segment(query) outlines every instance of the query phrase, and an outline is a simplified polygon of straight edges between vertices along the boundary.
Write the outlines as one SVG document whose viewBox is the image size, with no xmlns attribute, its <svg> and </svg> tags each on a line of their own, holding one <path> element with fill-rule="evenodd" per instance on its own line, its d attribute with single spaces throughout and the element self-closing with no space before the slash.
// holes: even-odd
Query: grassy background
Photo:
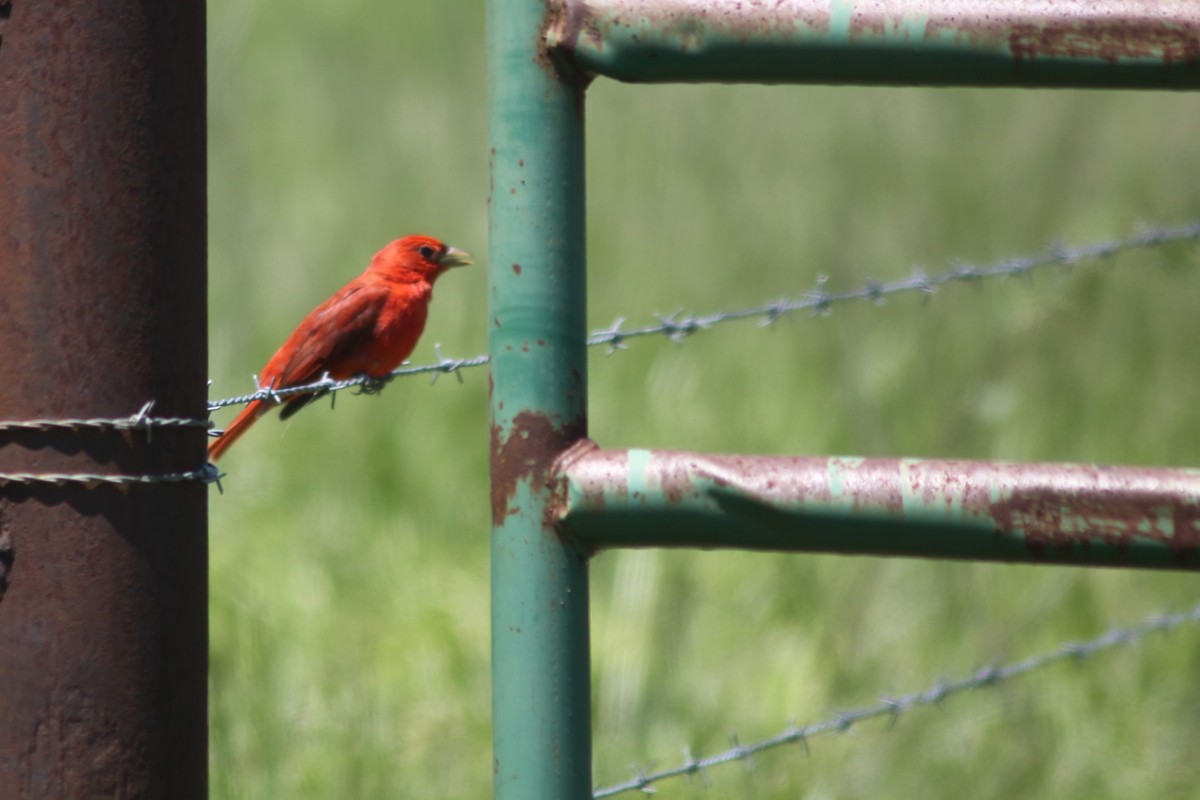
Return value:
<svg viewBox="0 0 1200 800">
<path fill-rule="evenodd" d="M 1194 94 L 731 87 L 628 87 L 600 81 L 589 91 L 589 326 L 650 321 L 655 311 L 726 309 L 805 292 L 824 274 L 832 290 L 944 267 L 954 257 L 977 263 L 1130 233 L 1141 222 L 1172 224 L 1200 216 L 1199 98 Z M 267 419 L 221 463 L 229 475 L 211 503 L 211 758 L 213 798 L 489 797 L 490 785 L 486 372 L 439 380 L 407 379 L 377 397 L 341 397 L 335 414 L 318 407 L 283 425 Z M 741 323 L 676 344 L 642 340 L 615 357 L 592 353 L 591 435 L 603 444 L 791 454 L 835 453 L 1200 465 L 1197 249 L 1174 247 L 1017 281 L 947 288 L 932 298 L 839 308 L 830 318 L 795 317 L 763 331 Z M 390 238 L 419 230 L 486 254 L 487 145 L 482 2 L 210 2 L 211 395 L 236 395 L 303 314 L 353 274 Z M 951 677 L 1196 602 L 1193 576 L 833 557 L 649 551 L 602 554 L 593 565 L 593 656 L 597 783 L 617 782 L 639 767 L 722 750 L 734 731 L 744 742 Z M 924 710 L 813 742 L 811 759 L 795 748 L 709 773 L 708 780 L 661 785 L 662 797 L 1158 797 L 1191 795 L 1200 784 L 1198 638 L 1188 630 Z M 486 276 L 483 268 L 453 273 L 442 282 L 416 363 L 486 350 Z"/>
</svg>

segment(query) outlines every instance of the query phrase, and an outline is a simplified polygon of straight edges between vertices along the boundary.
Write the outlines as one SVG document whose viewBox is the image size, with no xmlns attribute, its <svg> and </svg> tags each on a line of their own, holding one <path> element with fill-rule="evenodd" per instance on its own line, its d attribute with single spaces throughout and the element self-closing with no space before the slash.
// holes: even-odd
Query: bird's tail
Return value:
<svg viewBox="0 0 1200 800">
<path fill-rule="evenodd" d="M 244 408 L 228 427 L 224 429 L 223 433 L 209 444 L 208 451 L 208 457 L 211 462 L 216 462 L 221 456 L 252 424 L 269 409 L 264 400 L 259 399 L 251 402 Z"/>
</svg>

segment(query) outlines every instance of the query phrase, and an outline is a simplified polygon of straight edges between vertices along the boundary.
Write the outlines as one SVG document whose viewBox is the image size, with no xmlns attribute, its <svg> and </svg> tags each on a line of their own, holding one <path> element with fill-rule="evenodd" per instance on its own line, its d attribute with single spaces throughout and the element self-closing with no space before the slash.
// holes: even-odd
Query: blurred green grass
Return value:
<svg viewBox="0 0 1200 800">
<path fill-rule="evenodd" d="M 954 257 L 978 263 L 1126 234 L 1141 222 L 1173 224 L 1200 216 L 1196 94 L 767 87 L 628 87 L 600 81 L 589 90 L 589 327 L 650 321 L 654 312 L 723 310 L 805 292 L 824 274 L 832 290 L 944 267 Z M 482 368 L 439 380 L 405 379 L 377 397 L 340 397 L 335 414 L 317 407 L 282 425 L 267 419 L 223 461 L 225 493 L 211 502 L 211 778 L 213 798 L 489 797 L 491 784 L 488 609 L 486 377 Z M 836 310 L 830 318 L 794 317 L 765 330 L 737 323 L 679 344 L 645 340 L 612 357 L 591 353 L 591 435 L 600 443 L 719 451 L 930 456 L 1200 465 L 1196 247 L 1171 247 L 1093 265 Z M 361 268 L 380 245 L 404 232 L 430 232 L 480 255 L 486 254 L 487 139 L 482 3 L 330 4 L 210 2 L 210 291 L 212 396 L 236 395 L 303 314 Z M 597 783 L 725 747 L 733 731 L 744 741 L 968 672 L 991 660 L 1021 657 L 1197 600 L 1196 579 L 1182 575 L 812 556 L 645 551 L 602 554 L 593 565 L 593 666 Z M 667 797 L 1186 797 L 1200 779 L 1196 633 L 1186 630 L 1076 667 L 1066 665 L 929 710 L 812 743 L 811 759 L 792 749 L 659 789 Z M 480 269 L 451 274 L 440 285 L 417 363 L 486 350 L 486 274 Z"/>
</svg>

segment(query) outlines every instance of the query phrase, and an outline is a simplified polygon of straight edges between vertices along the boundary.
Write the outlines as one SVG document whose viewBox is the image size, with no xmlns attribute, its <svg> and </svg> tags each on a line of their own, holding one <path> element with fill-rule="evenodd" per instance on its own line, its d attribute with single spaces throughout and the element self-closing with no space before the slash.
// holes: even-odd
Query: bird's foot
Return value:
<svg viewBox="0 0 1200 800">
<path fill-rule="evenodd" d="M 371 395 L 380 393 L 386 385 L 388 380 L 364 374 L 356 376 L 356 380 L 360 380 L 363 382 L 357 387 L 356 394 L 362 394 Z"/>
</svg>

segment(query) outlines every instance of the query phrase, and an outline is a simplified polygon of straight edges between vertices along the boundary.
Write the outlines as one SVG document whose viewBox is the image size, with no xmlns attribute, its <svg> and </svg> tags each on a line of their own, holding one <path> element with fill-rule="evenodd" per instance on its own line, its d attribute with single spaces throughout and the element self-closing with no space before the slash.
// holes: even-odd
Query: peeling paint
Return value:
<svg viewBox="0 0 1200 800">
<path fill-rule="evenodd" d="M 502 436 L 500 425 L 492 424 L 490 432 L 492 481 L 491 500 L 493 526 L 500 526 L 509 515 L 519 513 L 520 509 L 511 506 L 519 483 L 527 479 L 536 485 L 546 486 L 552 473 L 551 467 L 558 455 L 574 442 L 582 438 L 586 430 L 585 422 L 578 420 L 560 426 L 547 415 L 524 410 L 515 417 L 507 437 Z"/>
</svg>

